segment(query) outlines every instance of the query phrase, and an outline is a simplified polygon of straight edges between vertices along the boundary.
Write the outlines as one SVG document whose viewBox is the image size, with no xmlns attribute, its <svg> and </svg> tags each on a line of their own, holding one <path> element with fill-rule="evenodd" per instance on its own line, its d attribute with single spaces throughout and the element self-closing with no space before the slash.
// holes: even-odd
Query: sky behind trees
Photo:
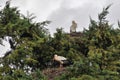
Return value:
<svg viewBox="0 0 120 80">
<path fill-rule="evenodd" d="M 11 5 L 13 6 L 17 6 L 21 13 L 25 15 L 26 15 L 27 11 L 31 12 L 29 13 L 34 13 L 34 14 L 36 17 L 35 21 L 40 21 L 49 20 L 53 22 L 46 28 L 50 29 L 50 32 L 53 33 L 54 33 L 57 27 L 63 27 L 65 31 L 69 32 L 69 28 L 71 24 L 72 20 L 74 20 L 78 23 L 78 27 L 77 31 L 81 31 L 84 29 L 82 28 L 87 28 L 89 24 L 89 20 L 90 16 L 94 19 L 97 19 L 97 15 L 103 8 L 104 7 L 110 4 L 113 4 L 110 9 L 110 14 L 108 15 L 108 19 L 112 24 L 116 24 L 119 19 L 120 15 L 119 16 L 120 12 L 119 10 L 120 6 L 120 1 L 118 0 L 48 0 L 50 1 L 46 0 L 11 0 Z M 0 5 L 3 6 L 7 0 L 1 0 L 0 3 L 1 3 Z"/>
<path fill-rule="evenodd" d="M 89 20 L 90 16 L 94 19 L 97 20 L 97 17 L 98 13 L 102 11 L 103 7 L 105 7 L 110 4 L 113 4 L 109 10 L 110 14 L 108 16 L 108 20 L 109 20 L 111 24 L 115 24 L 112 26 L 115 26 L 116 27 L 118 19 L 119 21 L 120 19 L 120 10 L 119 12 L 120 5 L 120 1 L 118 0 L 11 0 L 11 6 L 17 6 L 21 13 L 25 15 L 26 15 L 28 10 L 30 13 L 34 13 L 34 14 L 36 17 L 35 21 L 41 21 L 48 20 L 52 21 L 50 25 L 46 27 L 49 29 L 49 30 L 51 34 L 55 32 L 57 27 L 63 27 L 64 29 L 64 31 L 69 32 L 69 28 L 71 24 L 72 20 L 75 20 L 78 25 L 77 31 L 81 31 L 84 29 L 82 28 L 87 28 L 89 24 Z M 7 0 L 0 0 L 0 8 L 3 8 Z M 8 48 L 0 47 L 0 52 L 3 51 L 4 51 Z"/>
</svg>

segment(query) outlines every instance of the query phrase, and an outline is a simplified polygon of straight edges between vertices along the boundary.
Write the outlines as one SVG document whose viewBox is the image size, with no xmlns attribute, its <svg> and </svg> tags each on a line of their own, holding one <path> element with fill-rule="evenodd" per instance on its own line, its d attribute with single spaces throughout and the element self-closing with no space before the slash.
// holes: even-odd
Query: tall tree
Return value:
<svg viewBox="0 0 120 80">
<path fill-rule="evenodd" d="M 34 49 L 37 45 L 42 43 L 45 41 L 43 40 L 48 40 L 49 36 L 48 31 L 44 26 L 50 23 L 49 21 L 40 22 L 36 22 L 38 23 L 32 21 L 34 17 L 28 14 L 28 16 L 26 17 L 20 14 L 19 9 L 18 11 L 16 7 L 10 7 L 10 2 L 6 2 L 6 4 L 4 8 L 0 11 L 0 38 L 3 39 L 8 36 L 9 37 L 8 40 L 9 43 L 11 48 L 11 51 L 5 53 L 5 56 L 2 58 L 0 66 L 0 70 L 1 74 L 4 74 L 4 76 L 9 75 L 14 75 L 12 74 L 18 70 L 19 71 L 20 71 L 28 73 L 31 69 L 31 71 L 35 69 L 34 67 L 40 62 L 35 58 L 34 59 L 34 54 L 37 52 Z M 39 54 L 44 54 L 42 53 L 36 53 Z"/>
<path fill-rule="evenodd" d="M 112 72 L 110 73 L 115 72 L 116 75 L 118 72 L 117 70 L 119 69 L 119 65 L 118 67 L 119 61 L 119 57 L 117 56 L 120 56 L 119 53 L 119 49 L 115 46 L 119 45 L 119 37 L 120 35 L 115 31 L 117 30 L 113 30 L 111 26 L 106 19 L 106 15 L 108 14 L 108 10 L 110 6 L 109 6 L 105 8 L 104 8 L 102 12 L 102 14 L 101 12 L 98 16 L 99 21 L 97 22 L 91 19 L 91 23 L 88 32 L 86 29 L 86 33 L 85 33 L 87 37 L 88 41 L 88 45 L 89 51 L 88 53 L 89 57 L 92 61 L 97 63 L 102 71 L 107 70 L 111 71 Z M 116 43 L 117 41 L 117 45 Z"/>
</svg>

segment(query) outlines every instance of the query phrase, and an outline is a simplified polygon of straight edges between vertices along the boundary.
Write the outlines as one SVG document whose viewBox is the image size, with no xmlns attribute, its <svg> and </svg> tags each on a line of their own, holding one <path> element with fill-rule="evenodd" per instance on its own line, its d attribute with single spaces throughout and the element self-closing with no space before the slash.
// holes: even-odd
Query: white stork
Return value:
<svg viewBox="0 0 120 80">
<path fill-rule="evenodd" d="M 60 67 L 62 67 L 64 62 L 65 61 L 68 59 L 62 56 L 59 56 L 55 54 L 53 60 L 54 60 L 60 63 Z"/>
</svg>

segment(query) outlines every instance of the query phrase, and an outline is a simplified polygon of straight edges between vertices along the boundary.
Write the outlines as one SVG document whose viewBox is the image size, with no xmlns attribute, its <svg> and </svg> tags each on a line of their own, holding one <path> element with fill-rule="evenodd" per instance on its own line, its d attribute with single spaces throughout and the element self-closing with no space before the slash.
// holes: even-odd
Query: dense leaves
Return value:
<svg viewBox="0 0 120 80">
<path fill-rule="evenodd" d="M 109 13 L 108 10 L 110 6 L 104 8 L 102 12 L 98 15 L 98 21 L 96 21 L 91 18 L 90 17 L 90 22 L 89 29 L 85 29 L 82 33 L 82 37 L 75 37 L 71 36 L 63 31 L 63 28 L 58 28 L 56 29 L 56 33 L 54 33 L 54 37 L 51 37 L 48 30 L 44 27 L 47 26 L 50 22 L 51 21 L 37 22 L 32 21 L 35 17 L 31 14 L 28 13 L 27 16 L 22 15 L 16 7 L 10 7 L 10 3 L 8 1 L 5 6 L 1 11 L 0 9 L 0 35 L 1 45 L 2 43 L 3 45 L 2 40 L 4 40 L 8 41 L 11 48 L 11 50 L 5 53 L 4 57 L 0 58 L 0 80 L 47 80 L 47 77 L 41 73 L 43 72 L 41 71 L 47 68 L 54 68 L 55 66 L 53 60 L 53 55 L 56 54 L 63 56 L 64 56 L 74 63 L 73 65 L 68 67 L 68 70 L 66 74 L 64 74 L 54 79 L 59 80 L 119 80 L 120 70 L 120 24 L 118 20 L 118 28 L 114 29 L 112 25 L 110 25 L 108 20 L 106 18 L 107 14 Z"/>
<path fill-rule="evenodd" d="M 120 70 L 120 48 L 120 37 L 119 39 L 120 35 L 119 32 L 120 28 L 116 29 L 113 29 L 111 25 L 108 24 L 110 23 L 106 20 L 106 16 L 108 13 L 108 8 L 111 6 L 107 6 L 109 7 L 104 8 L 102 12 L 98 15 L 98 21 L 94 21 L 93 19 L 90 19 L 90 23 L 88 31 L 86 28 L 83 32 L 84 34 L 83 40 L 84 38 L 85 44 L 88 48 L 87 58 L 82 57 L 83 59 L 74 64 L 69 70 L 70 70 L 70 73 L 65 75 L 62 77 L 60 78 L 64 78 L 72 80 L 119 80 Z M 118 23 L 119 25 L 119 22 Z"/>
<path fill-rule="evenodd" d="M 44 25 L 46 25 L 50 22 L 48 21 L 41 22 L 39 23 L 33 22 L 31 17 L 26 17 L 21 15 L 17 9 L 16 7 L 10 7 L 10 3 L 8 2 L 7 2 L 4 8 L 0 12 L 0 31 L 1 34 L 0 35 L 1 39 L 5 39 L 8 38 L 7 41 L 9 42 L 11 50 L 5 53 L 5 55 L 1 60 L 0 72 L 3 77 L 4 80 L 6 80 L 6 78 L 4 79 L 4 76 L 5 78 L 8 74 L 8 78 L 16 73 L 21 72 L 25 74 L 28 74 L 37 69 L 37 67 L 41 68 L 40 64 L 38 67 L 37 65 L 41 63 L 41 61 L 37 59 L 37 54 L 39 58 L 41 54 L 45 54 L 39 49 L 37 49 L 41 52 L 37 52 L 36 47 L 43 48 L 42 46 L 44 45 L 44 44 L 49 38 L 48 30 L 45 27 L 44 29 Z M 45 62 L 46 58 L 47 57 L 43 58 L 43 56 L 41 57 L 45 60 L 42 61 Z M 36 54 L 36 58 L 35 56 Z M 41 65 L 43 65 L 42 63 Z M 13 78 L 15 78 L 14 76 Z"/>
</svg>

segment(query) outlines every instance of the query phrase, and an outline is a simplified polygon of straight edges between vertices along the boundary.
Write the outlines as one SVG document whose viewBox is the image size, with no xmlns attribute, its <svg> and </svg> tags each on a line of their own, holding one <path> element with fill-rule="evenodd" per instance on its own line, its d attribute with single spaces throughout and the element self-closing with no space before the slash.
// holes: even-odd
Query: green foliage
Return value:
<svg viewBox="0 0 120 80">
<path fill-rule="evenodd" d="M 32 72 L 32 80 L 48 80 L 41 72 L 40 70 L 36 70 L 33 74 Z"/>
<path fill-rule="evenodd" d="M 98 65 L 99 63 L 99 66 L 101 70 L 106 69 L 108 69 L 114 72 L 118 67 L 116 64 L 117 64 L 119 60 L 118 55 L 119 57 L 119 51 L 116 47 L 118 44 L 119 46 L 119 42 L 116 46 L 115 43 L 118 41 L 115 41 L 120 39 L 118 37 L 116 40 L 115 36 L 116 37 L 120 35 L 117 33 L 116 34 L 116 30 L 113 30 L 106 19 L 106 15 L 108 14 L 108 11 L 107 11 L 110 6 L 109 6 L 105 8 L 104 8 L 102 12 L 102 13 L 99 14 L 99 21 L 97 22 L 91 19 L 91 23 L 88 31 L 85 32 L 86 36 L 88 36 L 87 39 L 89 40 L 88 43 L 89 52 L 88 53 L 88 58 L 92 60 L 93 61 L 95 61 Z M 115 64 L 113 64 L 113 63 L 117 63 Z M 114 68 L 114 69 L 111 68 L 115 67 Z M 114 58 L 113 56 L 114 54 Z M 118 56 L 115 56 L 116 55 Z"/>
<path fill-rule="evenodd" d="M 11 49 L 11 51 L 6 53 L 5 55 L 0 62 L 1 62 L 2 65 L 0 69 L 0 73 L 5 75 L 2 77 L 6 79 L 10 79 L 9 78 L 12 80 L 10 76 L 14 76 L 13 79 L 16 77 L 16 78 L 19 77 L 14 75 L 18 73 L 19 75 L 19 73 L 22 74 L 21 71 L 26 73 L 23 74 L 28 74 L 30 70 L 31 72 L 34 71 L 37 67 L 38 63 L 42 62 L 36 59 L 37 56 L 33 56 L 40 53 L 36 51 L 35 52 L 35 47 L 41 47 L 42 49 L 43 43 L 47 43 L 45 42 L 50 39 L 47 38 L 49 38 L 47 29 L 43 27 L 46 26 L 49 22 L 50 21 L 46 21 L 39 23 L 34 22 L 31 20 L 35 17 L 30 17 L 32 16 L 28 14 L 28 16 L 26 17 L 21 15 L 17 9 L 16 7 L 10 7 L 10 2 L 7 2 L 5 6 L 0 12 L 0 34 L 0 38 L 4 39 L 7 35 L 9 37 L 8 41 L 10 45 Z M 43 52 L 39 54 L 45 54 Z M 44 61 L 43 59 L 43 63 L 46 59 L 46 57 Z M 40 66 L 39 66 L 40 68 L 42 67 Z M 41 65 L 43 65 L 42 63 Z M 16 71 L 17 69 L 17 73 Z"/>
<path fill-rule="evenodd" d="M 107 7 L 103 9 L 103 10 L 98 16 L 99 21 L 95 21 L 91 19 L 90 18 L 90 22 L 91 22 L 88 30 L 85 29 L 83 32 L 84 33 L 83 40 L 86 47 L 87 50 L 88 48 L 87 56 L 80 59 L 80 61 L 77 61 L 73 66 L 69 68 L 69 74 L 66 74 L 66 76 L 63 76 L 63 78 L 75 80 L 94 80 L 110 80 L 108 79 L 115 80 L 119 80 L 120 68 L 120 61 L 119 63 L 120 57 L 120 49 L 119 51 L 120 45 L 119 47 L 120 42 L 120 38 L 119 29 L 113 29 L 111 25 L 110 26 L 107 20 L 106 21 L 106 16 L 108 13 L 108 9 L 110 6 Z M 85 52 L 85 48 L 81 48 L 84 50 Z M 77 48 L 74 49 L 77 50 Z M 119 26 L 119 23 L 118 24 Z M 81 78 L 78 78 L 79 77 Z"/>
<path fill-rule="evenodd" d="M 5 6 L 1 11 L 0 9 L 0 42 L 2 45 L 2 40 L 7 36 L 9 37 L 8 41 L 10 45 L 11 49 L 11 51 L 6 53 L 4 57 L 0 59 L 0 80 L 47 80 L 47 78 L 42 74 L 41 70 L 45 69 L 49 67 L 52 67 L 52 59 L 54 54 L 57 54 L 65 57 L 73 61 L 74 63 L 73 65 L 68 67 L 68 72 L 58 77 L 56 77 L 56 80 L 119 80 L 120 70 L 120 28 L 116 29 L 113 29 L 112 27 L 106 19 L 107 14 L 109 13 L 108 10 L 111 5 L 110 5 L 103 9 L 103 10 L 98 16 L 98 21 L 96 21 L 91 18 L 90 17 L 90 21 L 89 30 L 85 29 L 82 34 L 83 34 L 83 36 L 75 38 L 70 36 L 66 33 L 64 32 L 62 28 L 58 28 L 56 29 L 56 33 L 54 33 L 54 37 L 51 37 L 48 31 L 44 26 L 47 26 L 50 22 L 51 21 L 37 22 L 33 22 L 34 17 L 33 14 L 28 13 L 27 16 L 21 15 L 19 11 L 16 7 L 10 7 L 10 3 L 8 1 Z M 118 21 L 118 26 L 120 26 L 120 24 Z"/>
<path fill-rule="evenodd" d="M 96 80 L 96 78 L 91 77 L 93 76 L 87 75 L 83 75 L 79 78 L 76 79 L 79 80 Z"/>
</svg>

